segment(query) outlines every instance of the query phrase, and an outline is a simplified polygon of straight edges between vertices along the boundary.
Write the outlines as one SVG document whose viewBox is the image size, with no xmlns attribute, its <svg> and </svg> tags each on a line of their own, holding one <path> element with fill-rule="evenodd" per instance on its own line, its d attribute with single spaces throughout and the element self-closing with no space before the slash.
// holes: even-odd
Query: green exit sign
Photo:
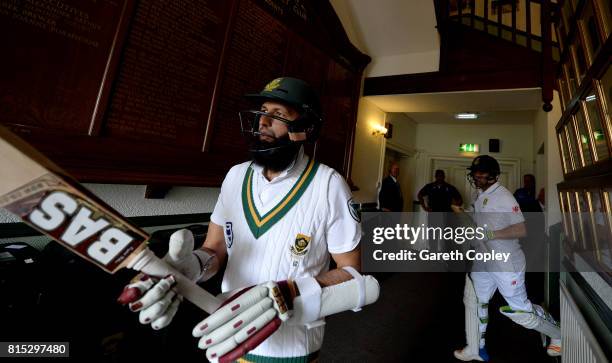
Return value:
<svg viewBox="0 0 612 363">
<path fill-rule="evenodd" d="M 479 152 L 479 144 L 460 144 L 459 149 L 460 152 Z"/>
</svg>

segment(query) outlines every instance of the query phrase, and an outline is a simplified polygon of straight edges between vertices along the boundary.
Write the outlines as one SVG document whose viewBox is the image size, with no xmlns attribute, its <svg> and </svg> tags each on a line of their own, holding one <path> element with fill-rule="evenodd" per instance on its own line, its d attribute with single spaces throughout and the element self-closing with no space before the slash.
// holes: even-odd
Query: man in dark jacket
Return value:
<svg viewBox="0 0 612 363">
<path fill-rule="evenodd" d="M 445 181 L 445 174 L 443 170 L 435 170 L 435 181 L 426 185 L 419 191 L 418 196 L 419 201 L 424 210 L 431 212 L 452 212 L 451 205 L 457 205 L 461 206 L 463 203 L 461 195 L 455 187 Z M 427 202 L 425 201 L 425 197 L 428 197 Z"/>
<path fill-rule="evenodd" d="M 523 178 L 523 187 L 516 190 L 514 194 L 515 198 L 519 204 L 520 208 L 523 213 L 530 212 L 543 212 L 539 202 L 536 198 L 536 182 L 534 174 L 525 174 Z"/>
<path fill-rule="evenodd" d="M 403 198 L 400 185 L 397 179 L 399 175 L 399 165 L 394 162 L 390 166 L 389 175 L 383 179 L 381 188 L 379 194 L 379 203 L 381 211 L 394 212 L 402 212 L 403 208 Z"/>
</svg>

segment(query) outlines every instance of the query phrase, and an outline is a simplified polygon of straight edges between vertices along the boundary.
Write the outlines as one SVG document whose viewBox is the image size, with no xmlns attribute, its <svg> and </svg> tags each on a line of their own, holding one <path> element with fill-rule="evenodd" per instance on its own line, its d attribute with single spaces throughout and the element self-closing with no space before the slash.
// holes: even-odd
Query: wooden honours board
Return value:
<svg viewBox="0 0 612 363">
<path fill-rule="evenodd" d="M 40 128 L 73 134 L 88 134 L 92 126 L 100 116 L 103 107 L 97 107 L 98 100 L 107 92 L 114 62 L 116 58 L 122 30 L 132 9 L 131 1 L 110 0 L 92 1 L 31 1 L 1 0 L 0 5 L 0 32 L 2 36 L 3 55 L 0 59 L 0 116 L 2 122 L 26 128 Z"/>
<path fill-rule="evenodd" d="M 315 148 L 318 159 L 348 176 L 361 74 L 370 59 L 350 44 L 329 2 L 291 0 L 163 1 L 159 0 L 35 1 L 0 0 L 0 24 L 7 56 L 0 58 L 0 121 L 31 142 L 81 181 L 178 185 L 218 186 L 231 165 L 247 159 L 246 144 L 240 133 L 237 111 L 259 107 L 244 100 L 243 94 L 258 91 L 270 80 L 282 75 L 303 78 L 314 86 L 321 95 L 325 119 L 323 136 Z"/>
</svg>

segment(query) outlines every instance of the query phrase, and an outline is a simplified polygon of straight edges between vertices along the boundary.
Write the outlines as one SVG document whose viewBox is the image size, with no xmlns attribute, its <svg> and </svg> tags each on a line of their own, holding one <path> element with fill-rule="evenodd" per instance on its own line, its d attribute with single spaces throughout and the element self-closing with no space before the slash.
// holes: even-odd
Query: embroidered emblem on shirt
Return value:
<svg viewBox="0 0 612 363">
<path fill-rule="evenodd" d="M 514 213 L 518 213 L 520 209 L 519 206 L 514 206 L 512 209 Z"/>
<path fill-rule="evenodd" d="M 296 238 L 294 242 L 290 247 L 291 254 L 296 257 L 301 257 L 305 255 L 308 251 L 309 244 L 311 239 L 312 238 L 303 234 L 297 234 Z"/>
<path fill-rule="evenodd" d="M 226 222 L 225 226 L 225 230 L 226 244 L 228 249 L 232 247 L 233 243 L 233 227 L 232 222 Z"/>
<path fill-rule="evenodd" d="M 483 201 L 483 206 L 486 206 L 488 202 L 488 198 L 485 198 Z"/>
<path fill-rule="evenodd" d="M 361 214 L 359 210 L 359 204 L 354 202 L 353 198 L 350 198 L 347 202 L 348 209 L 351 216 L 355 221 L 360 222 L 361 220 Z"/>
</svg>

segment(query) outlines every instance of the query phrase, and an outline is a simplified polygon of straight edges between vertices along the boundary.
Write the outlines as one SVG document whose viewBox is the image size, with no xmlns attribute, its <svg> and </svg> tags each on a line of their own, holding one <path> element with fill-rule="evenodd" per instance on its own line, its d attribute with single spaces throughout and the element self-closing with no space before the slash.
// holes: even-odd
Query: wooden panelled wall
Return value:
<svg viewBox="0 0 612 363">
<path fill-rule="evenodd" d="M 351 45 L 329 1 L 272 0 L 172 1 L 101 0 L 94 2 L 62 0 L 50 2 L 0 0 L 0 31 L 4 36 L 4 51 L 0 61 L 0 121 L 28 140 L 81 181 L 169 185 L 218 186 L 230 166 L 248 158 L 245 140 L 241 137 L 237 111 L 259 107 L 243 99 L 243 94 L 259 91 L 269 80 L 281 76 L 292 76 L 304 79 L 316 88 L 321 95 L 325 120 L 322 135 L 316 147 L 317 158 L 348 176 L 361 74 L 370 59 Z"/>
</svg>

